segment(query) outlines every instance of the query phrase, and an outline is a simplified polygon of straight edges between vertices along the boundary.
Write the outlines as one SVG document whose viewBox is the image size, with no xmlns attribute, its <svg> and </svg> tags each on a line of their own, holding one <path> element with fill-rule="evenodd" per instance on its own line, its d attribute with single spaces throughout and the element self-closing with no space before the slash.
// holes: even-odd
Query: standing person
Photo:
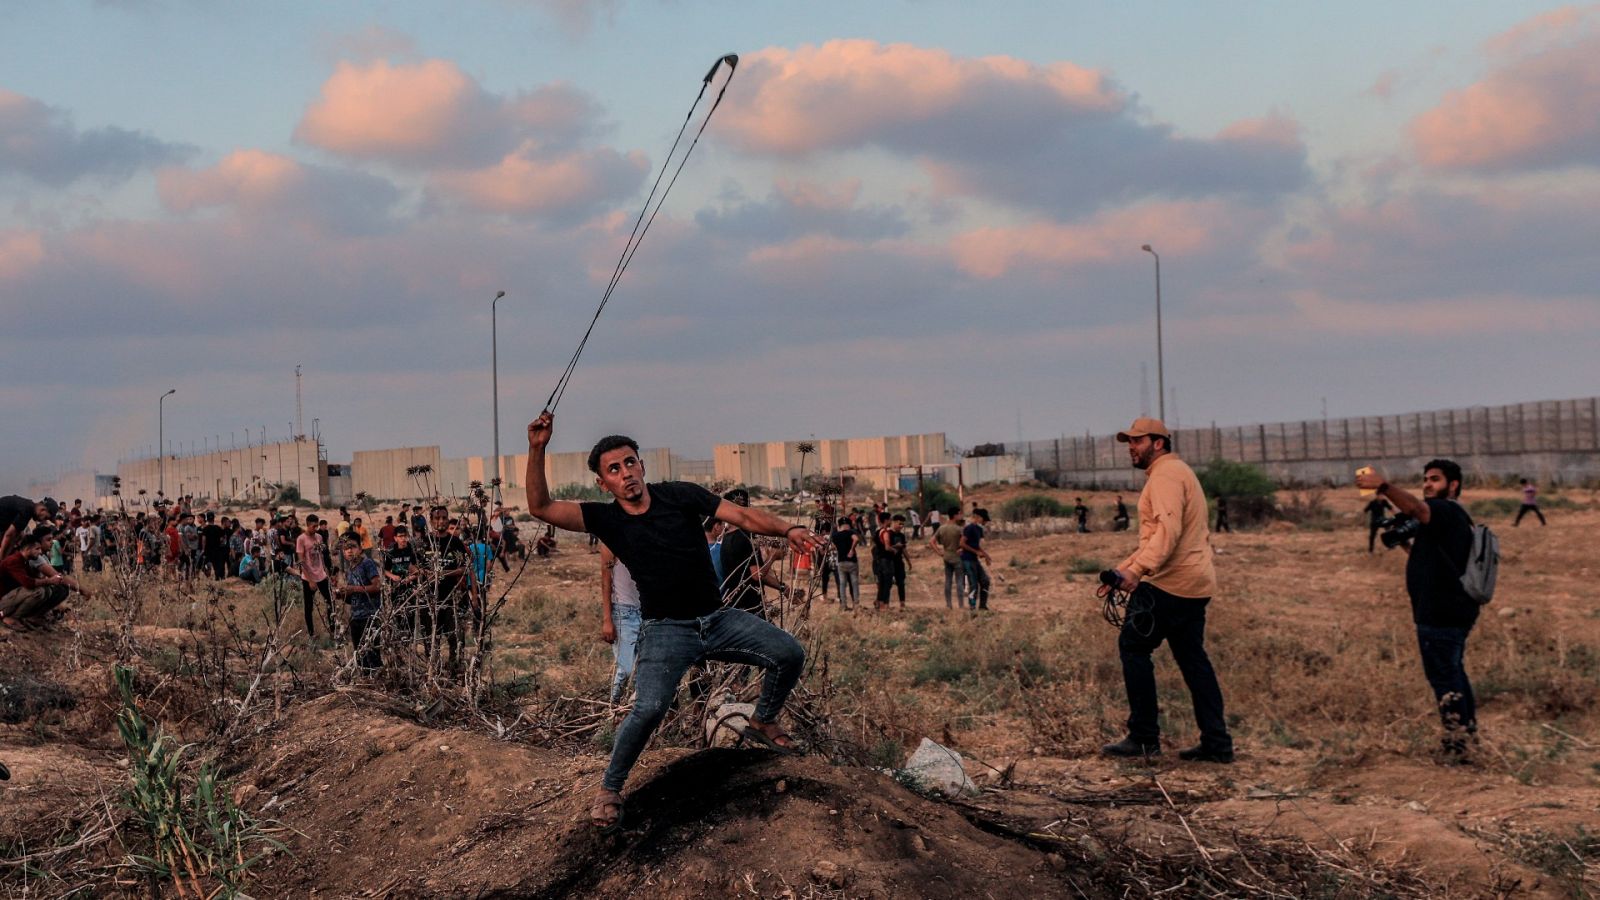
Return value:
<svg viewBox="0 0 1600 900">
<path fill-rule="evenodd" d="M 871 563 L 876 595 L 873 611 L 876 612 L 887 607 L 893 580 L 892 565 L 887 535 L 890 529 L 888 514 L 878 512 L 876 503 L 871 517 L 873 521 Z"/>
<path fill-rule="evenodd" d="M 356 535 L 362 555 L 371 559 L 375 545 L 373 537 L 361 517 L 357 517 L 352 522 L 349 530 Z"/>
<path fill-rule="evenodd" d="M 599 486 L 613 495 L 612 503 L 556 501 L 550 497 L 545 477 L 545 450 L 553 432 L 553 415 L 546 411 L 528 426 L 529 450 L 525 479 L 529 514 L 554 526 L 597 534 L 627 567 L 639 586 L 643 627 L 636 667 L 636 700 L 616 734 L 611 760 L 590 812 L 594 826 L 612 830 L 620 824 L 623 812 L 622 788 L 643 747 L 670 707 L 685 671 L 704 660 L 717 660 L 765 667 L 761 696 L 743 735 L 783 754 L 800 750 L 776 720 L 800 676 L 806 654 L 788 632 L 741 610 L 721 607 L 719 588 L 705 547 L 702 521 L 707 515 L 755 534 L 786 537 L 792 553 L 809 553 L 816 545 L 809 529 L 756 509 L 738 506 L 688 482 L 648 484 L 636 441 L 616 434 L 599 440 L 587 459 Z"/>
<path fill-rule="evenodd" d="M 359 540 L 348 534 L 341 542 L 341 552 L 345 561 L 343 583 L 334 590 L 349 606 L 350 637 L 357 667 L 366 673 L 374 672 L 382 666 L 378 629 L 368 628 L 381 608 L 382 577 L 377 563 L 363 554 Z"/>
<path fill-rule="evenodd" d="M 420 503 L 414 507 L 410 524 L 414 543 L 425 539 L 429 534 L 429 518 L 424 515 L 422 506 Z"/>
<path fill-rule="evenodd" d="M 928 512 L 927 522 L 931 529 L 932 535 L 936 536 L 942 524 L 942 513 L 936 506 Z"/>
<path fill-rule="evenodd" d="M 944 596 L 947 609 L 960 608 L 966 597 L 965 585 L 966 579 L 961 557 L 962 531 L 966 522 L 960 506 L 953 506 L 948 510 L 949 527 L 935 530 L 929 546 L 941 553 L 944 570 Z"/>
<path fill-rule="evenodd" d="M 1365 505 L 1364 510 L 1367 516 L 1369 535 L 1368 550 L 1369 556 L 1375 552 L 1375 545 L 1384 520 L 1393 507 L 1387 499 L 1380 495 L 1376 495 Z"/>
<path fill-rule="evenodd" d="M 244 555 L 249 538 L 249 533 L 241 519 L 236 518 L 231 522 L 228 535 L 229 557 L 229 572 L 236 572 L 240 561 Z"/>
<path fill-rule="evenodd" d="M 395 546 L 384 555 L 383 571 L 385 580 L 389 583 L 391 590 L 391 601 L 395 610 L 395 628 L 409 640 L 414 639 L 416 611 L 416 587 L 421 571 L 417 554 L 410 540 L 409 528 L 396 525 Z"/>
<path fill-rule="evenodd" d="M 921 540 L 923 526 L 922 519 L 917 509 L 913 508 L 908 510 L 907 519 L 912 529 L 911 539 Z"/>
<path fill-rule="evenodd" d="M 907 537 L 905 533 L 906 517 L 897 514 L 893 516 L 885 536 L 886 550 L 886 571 L 897 592 L 900 610 L 906 609 L 906 590 L 907 574 L 910 568 Z M 880 588 L 881 604 L 886 607 L 888 603 L 888 586 L 883 584 Z"/>
<path fill-rule="evenodd" d="M 1519 527 L 1522 519 L 1527 513 L 1532 512 L 1539 520 L 1542 528 L 1548 524 L 1539 507 L 1537 499 L 1537 488 L 1528 479 L 1524 478 L 1520 480 L 1520 487 L 1523 497 L 1518 513 L 1512 527 Z"/>
<path fill-rule="evenodd" d="M 959 554 L 967 584 L 969 611 L 986 610 L 991 582 L 983 563 L 992 561 L 991 557 L 981 546 L 986 533 L 986 526 L 989 521 L 988 510 L 976 506 L 972 512 L 971 520 L 960 531 Z"/>
<path fill-rule="evenodd" d="M 858 554 L 859 536 L 847 515 L 838 519 L 837 526 L 828 537 L 834 546 L 836 555 L 835 568 L 841 610 L 858 610 L 860 605 L 859 559 Z"/>
<path fill-rule="evenodd" d="M 1128 510 L 1121 494 L 1116 495 L 1113 520 L 1113 530 L 1119 532 L 1128 530 L 1130 519 Z"/>
<path fill-rule="evenodd" d="M 1444 730 L 1441 747 L 1445 762 L 1464 761 L 1477 728 L 1474 690 L 1464 669 L 1464 647 L 1480 612 L 1480 604 L 1467 594 L 1460 578 L 1468 567 L 1474 540 L 1472 519 L 1459 501 L 1463 474 L 1457 462 L 1437 458 L 1424 464 L 1422 499 L 1388 482 L 1378 470 L 1356 476 L 1356 485 L 1391 500 L 1399 512 L 1409 516 L 1418 523 L 1407 560 L 1405 578 L 1425 676 L 1434 694 Z"/>
<path fill-rule="evenodd" d="M 309 513 L 306 517 L 306 529 L 295 538 L 295 554 L 299 564 L 299 572 L 302 582 L 304 614 L 308 639 L 315 636 L 314 615 L 315 596 L 320 592 L 326 605 L 326 619 L 330 632 L 334 631 L 330 583 L 325 561 L 318 516 Z"/>
<path fill-rule="evenodd" d="M 1076 522 L 1076 529 L 1078 533 L 1088 533 L 1087 519 L 1089 511 L 1088 507 L 1084 504 L 1081 496 L 1075 499 L 1074 515 Z"/>
<path fill-rule="evenodd" d="M 223 528 L 217 524 L 215 513 L 208 511 L 205 515 L 205 524 L 199 531 L 200 548 L 201 556 L 214 581 L 221 581 L 227 577 L 228 547 L 227 535 Z"/>
<path fill-rule="evenodd" d="M 720 561 L 723 578 L 721 582 L 724 604 L 764 619 L 766 615 L 762 585 L 781 587 L 776 575 L 746 532 L 737 527 L 725 527 L 721 539 Z M 734 488 L 723 494 L 722 499 L 742 508 L 749 508 L 749 494 L 744 488 Z"/>
<path fill-rule="evenodd" d="M 1102 747 L 1102 752 L 1110 756 L 1135 757 L 1160 754 L 1157 690 L 1151 653 L 1166 640 L 1189 690 L 1201 737 L 1198 745 L 1179 751 L 1180 760 L 1231 763 L 1234 757 L 1233 742 L 1226 725 L 1222 691 L 1204 646 L 1205 610 L 1217 587 L 1209 541 L 1205 495 L 1192 469 L 1173 451 L 1170 432 L 1160 420 L 1141 416 L 1116 438 L 1128 445 L 1131 464 L 1148 475 L 1138 503 L 1141 518 L 1138 549 L 1115 568 L 1119 589 L 1131 593 L 1118 643 L 1130 712 L 1125 739 Z"/>
<path fill-rule="evenodd" d="M 1227 497 L 1220 495 L 1216 497 L 1216 526 L 1215 531 L 1219 533 L 1227 532 L 1231 534 L 1231 525 L 1229 519 L 1229 514 Z"/>
<path fill-rule="evenodd" d="M 395 545 L 394 535 L 396 526 L 395 527 L 394 516 L 390 515 L 385 517 L 385 523 L 379 530 L 379 545 L 384 552 L 391 550 Z"/>
<path fill-rule="evenodd" d="M 610 689 L 610 701 L 614 706 L 621 701 L 624 688 L 633 677 L 637 650 L 642 622 L 638 587 L 627 568 L 603 542 L 600 549 L 601 564 L 602 638 L 613 647 L 615 670 Z"/>
<path fill-rule="evenodd" d="M 85 572 L 102 572 L 105 552 L 105 544 L 102 528 L 102 517 L 97 514 L 90 517 L 79 538 L 85 564 Z"/>
<path fill-rule="evenodd" d="M 426 644 L 426 652 L 432 654 L 441 634 L 448 647 L 448 665 L 451 672 L 457 671 L 459 661 L 460 628 L 457 613 L 471 590 L 471 569 L 469 553 L 444 505 L 435 505 L 430 511 L 429 532 L 417 543 L 428 568 L 428 576 L 435 586 L 431 596 L 424 593 L 419 611 L 420 637 Z"/>
<path fill-rule="evenodd" d="M 180 515 L 178 529 L 181 540 L 184 571 L 185 577 L 193 577 L 200 572 L 202 561 L 200 538 L 200 530 L 194 514 L 190 512 L 185 512 Z"/>
</svg>

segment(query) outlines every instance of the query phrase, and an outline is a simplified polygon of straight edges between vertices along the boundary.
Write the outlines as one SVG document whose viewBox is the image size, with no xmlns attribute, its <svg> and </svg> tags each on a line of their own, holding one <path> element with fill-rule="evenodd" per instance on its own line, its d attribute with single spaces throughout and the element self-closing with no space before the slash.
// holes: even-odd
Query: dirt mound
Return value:
<svg viewBox="0 0 1600 900">
<path fill-rule="evenodd" d="M 248 807 L 295 829 L 286 839 L 292 855 L 281 855 L 261 871 L 255 892 L 263 895 L 545 897 L 698 897 L 717 896 L 983 897 L 1000 883 L 1038 897 L 1071 893 L 1062 859 L 978 829 L 951 807 L 928 800 L 877 773 L 749 750 L 663 751 L 637 770 L 628 798 L 627 825 L 619 835 L 601 838 L 587 822 L 587 806 L 605 760 L 501 742 L 463 731 L 434 730 L 360 709 L 348 697 L 332 696 L 308 704 L 275 730 L 270 743 L 238 773 L 239 795 Z"/>
</svg>

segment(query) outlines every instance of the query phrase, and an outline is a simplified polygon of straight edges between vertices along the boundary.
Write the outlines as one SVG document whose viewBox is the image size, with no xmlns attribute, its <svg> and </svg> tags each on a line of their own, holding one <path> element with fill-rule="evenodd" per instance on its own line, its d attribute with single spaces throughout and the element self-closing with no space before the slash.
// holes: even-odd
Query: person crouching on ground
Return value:
<svg viewBox="0 0 1600 900">
<path fill-rule="evenodd" d="M 0 624 L 11 631 L 23 631 L 46 624 L 48 614 L 66 600 L 70 591 L 77 590 L 87 599 L 90 595 L 79 586 L 75 580 L 54 570 L 42 557 L 42 542 L 39 531 L 17 539 L 10 554 L 0 561 Z"/>
<path fill-rule="evenodd" d="M 1132 466 L 1147 472 L 1147 481 L 1139 500 L 1139 548 L 1116 568 L 1120 590 L 1130 593 L 1118 643 L 1130 711 L 1125 739 L 1101 748 L 1108 755 L 1127 758 L 1160 754 L 1157 691 L 1151 654 L 1165 639 L 1189 689 L 1201 735 L 1200 744 L 1179 752 L 1183 760 L 1230 763 L 1234 760 L 1234 745 L 1226 727 L 1222 691 L 1204 647 L 1205 610 L 1217 588 L 1207 525 L 1208 511 L 1205 497 L 1194 471 L 1173 452 L 1170 433 L 1160 420 L 1140 417 L 1116 439 L 1128 444 Z M 1100 588 L 1102 598 L 1109 587 Z"/>
<path fill-rule="evenodd" d="M 1458 501 L 1463 474 L 1457 462 L 1437 458 L 1425 464 L 1421 499 L 1387 481 L 1377 469 L 1357 476 L 1355 485 L 1393 503 L 1399 513 L 1409 516 L 1417 523 L 1407 560 L 1405 577 L 1425 675 L 1434 693 L 1445 732 L 1440 745 L 1446 762 L 1465 761 L 1469 740 L 1476 733 L 1475 696 L 1464 668 L 1464 646 L 1480 612 L 1480 604 L 1466 593 L 1461 580 L 1473 548 L 1473 521 Z"/>
<path fill-rule="evenodd" d="M 595 534 L 627 567 L 639 589 L 642 623 L 635 669 L 635 703 L 616 733 L 611 759 L 590 813 L 594 825 L 609 831 L 622 822 L 623 802 L 620 791 L 650 736 L 667 713 L 684 673 L 705 659 L 748 664 L 766 669 L 760 698 L 743 736 L 783 753 L 798 753 L 797 745 L 776 721 L 799 678 L 806 654 L 789 633 L 745 611 L 723 607 L 702 524 L 707 515 L 755 534 L 786 537 L 794 553 L 810 553 L 816 542 L 807 526 L 791 524 L 769 513 L 723 500 L 700 486 L 684 482 L 648 484 L 636 441 L 617 434 L 600 439 L 587 460 L 599 486 L 615 497 L 611 503 L 556 501 L 550 497 L 545 476 L 545 452 L 553 431 L 553 416 L 546 411 L 528 426 L 529 450 L 525 480 L 529 514 L 556 527 Z"/>
</svg>

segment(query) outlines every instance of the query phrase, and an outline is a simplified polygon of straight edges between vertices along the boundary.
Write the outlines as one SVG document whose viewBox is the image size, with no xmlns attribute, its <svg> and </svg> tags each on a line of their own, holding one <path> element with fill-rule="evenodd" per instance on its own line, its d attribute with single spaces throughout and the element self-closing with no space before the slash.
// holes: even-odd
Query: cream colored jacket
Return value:
<svg viewBox="0 0 1600 900">
<path fill-rule="evenodd" d="M 1208 508 L 1202 489 L 1193 470 L 1175 454 L 1169 453 L 1155 460 L 1147 471 L 1147 482 L 1138 501 L 1139 525 L 1139 548 L 1118 567 L 1168 593 L 1186 598 L 1206 598 L 1216 595 L 1217 585 L 1209 541 Z"/>
</svg>

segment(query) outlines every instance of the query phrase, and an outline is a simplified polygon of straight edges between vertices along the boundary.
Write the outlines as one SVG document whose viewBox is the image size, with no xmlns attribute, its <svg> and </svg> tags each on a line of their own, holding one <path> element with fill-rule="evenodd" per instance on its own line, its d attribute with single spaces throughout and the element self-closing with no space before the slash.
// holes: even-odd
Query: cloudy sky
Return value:
<svg viewBox="0 0 1600 900">
<path fill-rule="evenodd" d="M 502 447 L 515 452 L 593 312 L 632 222 L 709 65 L 724 52 L 742 56 L 725 100 L 601 320 L 559 412 L 556 445 L 573 450 L 614 429 L 697 456 L 717 441 L 944 431 L 958 444 L 1114 429 L 1139 411 L 1142 364 L 1155 371 L 1153 243 L 1162 261 L 1169 419 L 1201 424 L 1336 416 L 1594 394 L 1600 344 L 1600 8 L 1524 3 L 1114 3 L 818 2 L 796 5 L 668 0 L 486 0 L 270 4 L 217 0 L 11 0 L 0 8 L 0 316 L 0 491 L 80 465 L 106 467 L 155 441 L 157 399 L 168 387 L 166 437 L 185 442 L 288 434 L 294 415 L 294 366 L 304 369 L 305 406 L 338 461 L 357 449 L 438 442 L 449 455 L 490 451 L 489 300 L 500 289 Z"/>
</svg>

